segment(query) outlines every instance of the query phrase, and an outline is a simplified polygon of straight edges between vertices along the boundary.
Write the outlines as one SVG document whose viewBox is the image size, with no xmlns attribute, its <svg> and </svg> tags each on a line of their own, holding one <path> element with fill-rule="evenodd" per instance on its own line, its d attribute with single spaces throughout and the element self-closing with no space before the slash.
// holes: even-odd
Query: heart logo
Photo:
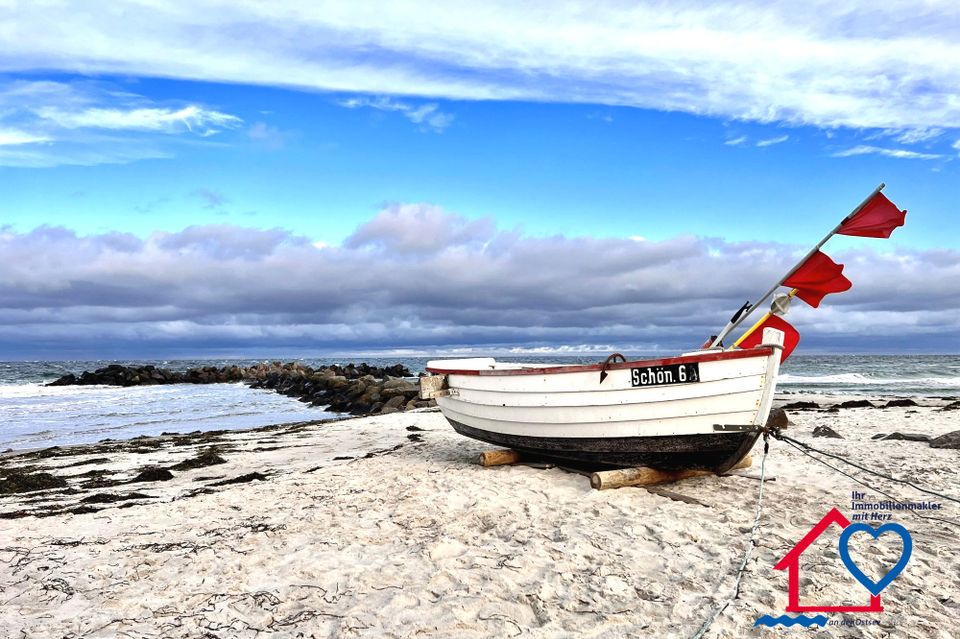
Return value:
<svg viewBox="0 0 960 639">
<path fill-rule="evenodd" d="M 845 527 L 839 538 L 839 553 L 844 564 L 857 581 L 875 596 L 879 595 L 890 583 L 895 578 L 904 570 L 910 558 L 912 551 L 912 539 L 906 528 L 899 524 L 893 523 L 884 524 L 875 529 L 866 523 L 854 523 Z M 849 543 L 851 536 L 858 532 L 865 532 L 877 540 L 882 533 L 892 532 L 901 538 L 903 545 L 901 557 L 891 570 L 884 575 L 878 582 L 871 581 L 856 565 L 849 554 Z"/>
</svg>

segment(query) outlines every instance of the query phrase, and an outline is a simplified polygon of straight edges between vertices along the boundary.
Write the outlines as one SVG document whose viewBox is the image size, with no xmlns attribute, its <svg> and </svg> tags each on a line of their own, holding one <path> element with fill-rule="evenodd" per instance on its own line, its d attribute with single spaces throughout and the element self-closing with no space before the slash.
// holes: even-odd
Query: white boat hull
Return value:
<svg viewBox="0 0 960 639">
<path fill-rule="evenodd" d="M 769 414 L 779 368 L 782 333 L 773 330 L 758 349 L 727 351 L 702 351 L 670 359 L 627 362 L 609 365 L 601 382 L 601 366 L 549 366 L 499 363 L 489 358 L 429 361 L 428 372 L 445 376 L 445 387 L 436 398 L 440 409 L 458 432 L 473 438 L 546 457 L 608 465 L 652 465 L 664 468 L 709 468 L 722 471 L 736 463 L 750 450 Z M 677 380 L 679 367 L 689 371 L 697 380 Z"/>
</svg>

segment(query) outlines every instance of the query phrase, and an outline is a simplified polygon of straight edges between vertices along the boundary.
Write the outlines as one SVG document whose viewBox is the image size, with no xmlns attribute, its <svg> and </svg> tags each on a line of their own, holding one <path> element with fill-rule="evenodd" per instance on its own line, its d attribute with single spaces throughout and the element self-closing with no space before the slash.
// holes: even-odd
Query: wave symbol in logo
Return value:
<svg viewBox="0 0 960 639">
<path fill-rule="evenodd" d="M 772 628 L 781 625 L 788 627 L 799 625 L 808 628 L 813 625 L 827 626 L 827 617 L 823 614 L 810 617 L 801 614 L 794 618 L 786 614 L 776 617 L 766 614 L 758 619 L 755 623 L 755 627 L 762 625 Z"/>
</svg>

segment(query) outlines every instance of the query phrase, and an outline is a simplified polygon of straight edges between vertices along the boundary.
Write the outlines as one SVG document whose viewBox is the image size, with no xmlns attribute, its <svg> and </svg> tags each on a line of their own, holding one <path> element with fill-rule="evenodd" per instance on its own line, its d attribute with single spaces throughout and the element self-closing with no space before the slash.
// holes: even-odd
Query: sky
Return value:
<svg viewBox="0 0 960 639">
<path fill-rule="evenodd" d="M 754 300 L 882 181 L 889 198 L 908 211 L 907 224 L 887 240 L 836 238 L 825 247 L 854 285 L 813 309 L 796 302 L 788 317 L 800 331 L 802 352 L 960 352 L 960 29 L 960 5 L 954 2 L 777 2 L 427 3 L 423 2 L 299 3 L 118 1 L 96 8 L 77 1 L 0 2 L 0 360 L 226 356 L 300 357 L 344 353 L 416 354 L 621 352 L 656 355 L 697 347 L 746 300 Z"/>
</svg>

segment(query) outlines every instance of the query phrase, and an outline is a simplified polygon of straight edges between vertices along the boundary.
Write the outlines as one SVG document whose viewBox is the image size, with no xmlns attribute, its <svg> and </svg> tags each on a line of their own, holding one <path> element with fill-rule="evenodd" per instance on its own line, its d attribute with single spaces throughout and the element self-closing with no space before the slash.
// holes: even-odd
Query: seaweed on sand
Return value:
<svg viewBox="0 0 960 639">
<path fill-rule="evenodd" d="M 68 482 L 62 477 L 43 472 L 25 473 L 10 470 L 6 472 L 4 478 L 0 480 L 0 494 L 11 494 L 66 487 Z"/>
<path fill-rule="evenodd" d="M 167 468 L 152 466 L 150 467 L 144 467 L 139 474 L 127 483 L 166 481 L 173 479 L 173 475 Z"/>
<path fill-rule="evenodd" d="M 195 457 L 183 461 L 170 467 L 173 470 L 182 471 L 222 464 L 227 461 L 218 454 L 219 449 L 215 447 L 211 447 L 199 452 Z"/>
<path fill-rule="evenodd" d="M 94 464 L 109 463 L 111 462 L 111 459 L 106 457 L 97 457 L 86 460 L 81 460 L 64 466 L 61 468 L 68 468 L 81 466 Z"/>
<path fill-rule="evenodd" d="M 125 495 L 121 494 L 115 494 L 101 493 L 90 495 L 81 499 L 81 503 L 112 503 L 134 499 L 154 499 L 155 497 L 150 495 L 134 492 Z"/>
<path fill-rule="evenodd" d="M 245 483 L 253 481 L 262 481 L 268 478 L 267 476 L 259 472 L 254 471 L 250 473 L 233 478 L 213 483 L 212 486 L 222 486 L 234 484 Z"/>
</svg>

